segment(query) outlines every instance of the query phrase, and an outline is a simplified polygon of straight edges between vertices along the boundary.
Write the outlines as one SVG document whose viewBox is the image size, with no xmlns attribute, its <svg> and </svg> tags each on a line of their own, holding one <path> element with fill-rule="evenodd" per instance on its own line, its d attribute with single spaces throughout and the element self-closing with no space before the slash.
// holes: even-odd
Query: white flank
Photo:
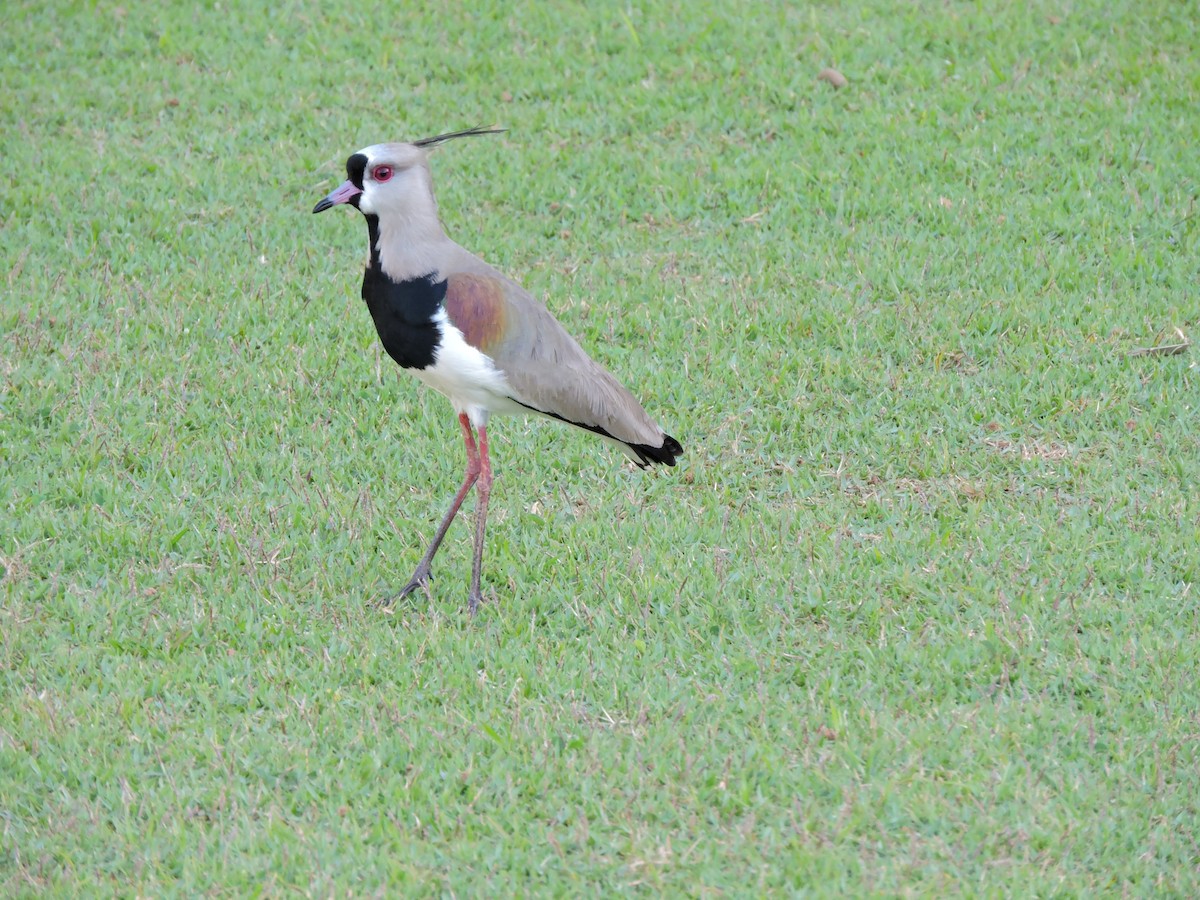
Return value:
<svg viewBox="0 0 1200 900">
<path fill-rule="evenodd" d="M 473 426 L 486 425 L 490 413 L 524 413 L 529 411 L 509 398 L 511 391 L 504 375 L 487 355 L 467 343 L 461 331 L 449 322 L 444 310 L 439 310 L 434 320 L 441 333 L 441 340 L 435 354 L 434 364 L 422 370 L 414 370 L 413 374 L 425 384 L 446 396 L 451 402 L 456 412 L 467 414 Z"/>
</svg>

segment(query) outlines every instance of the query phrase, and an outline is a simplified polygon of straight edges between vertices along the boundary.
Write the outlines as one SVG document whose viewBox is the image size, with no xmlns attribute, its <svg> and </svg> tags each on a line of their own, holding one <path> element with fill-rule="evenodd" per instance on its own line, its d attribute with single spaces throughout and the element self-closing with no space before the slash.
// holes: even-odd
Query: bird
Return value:
<svg viewBox="0 0 1200 900">
<path fill-rule="evenodd" d="M 420 588 L 429 595 L 433 559 L 471 488 L 477 489 L 472 569 L 467 605 L 473 616 L 482 604 L 481 575 L 488 508 L 493 482 L 487 430 L 491 415 L 520 414 L 546 417 L 596 435 L 618 448 L 642 469 L 657 463 L 673 467 L 684 449 L 645 410 L 632 393 L 587 353 L 540 301 L 517 283 L 448 237 L 440 220 L 429 161 L 430 150 L 453 139 L 499 133 L 505 129 L 477 127 L 413 141 L 374 144 L 351 154 L 346 163 L 347 179 L 314 206 L 314 214 L 345 203 L 356 208 L 366 220 L 370 249 L 360 290 L 385 352 L 402 368 L 450 400 L 460 425 L 467 461 L 463 481 L 412 576 L 392 602 Z"/>
</svg>

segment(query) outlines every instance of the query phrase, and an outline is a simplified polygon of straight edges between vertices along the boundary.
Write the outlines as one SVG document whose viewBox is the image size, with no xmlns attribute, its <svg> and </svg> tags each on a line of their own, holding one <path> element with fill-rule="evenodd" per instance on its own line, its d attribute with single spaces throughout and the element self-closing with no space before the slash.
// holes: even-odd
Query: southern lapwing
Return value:
<svg viewBox="0 0 1200 900">
<path fill-rule="evenodd" d="M 370 253 L 361 289 L 384 349 L 402 367 L 448 398 L 458 414 L 467 456 L 465 478 L 414 573 L 396 600 L 429 583 L 432 560 L 469 490 L 479 487 L 469 607 L 473 614 L 481 603 L 481 569 L 488 503 L 493 479 L 489 457 L 487 426 L 492 413 L 536 413 L 596 434 L 618 447 L 642 468 L 655 462 L 673 466 L 682 449 L 678 441 L 664 432 L 626 388 L 590 357 L 549 312 L 522 287 L 447 237 L 439 220 L 426 150 L 452 138 L 493 133 L 497 130 L 476 128 L 405 143 L 386 143 L 367 147 L 350 156 L 346 165 L 348 179 L 313 207 L 316 214 L 344 202 L 356 207 L 367 220 Z"/>
</svg>

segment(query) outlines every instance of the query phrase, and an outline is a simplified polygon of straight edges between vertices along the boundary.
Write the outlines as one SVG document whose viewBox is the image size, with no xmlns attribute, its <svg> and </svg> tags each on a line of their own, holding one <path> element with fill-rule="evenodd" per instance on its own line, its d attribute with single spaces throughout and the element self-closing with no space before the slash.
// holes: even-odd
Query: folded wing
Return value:
<svg viewBox="0 0 1200 900">
<path fill-rule="evenodd" d="M 673 466 L 675 456 L 682 452 L 678 442 L 666 435 L 631 393 L 605 369 L 591 358 L 542 305 L 520 286 L 461 248 L 452 271 L 447 274 L 447 289 L 444 303 L 449 320 L 462 332 L 467 342 L 489 356 L 504 374 L 512 390 L 512 400 L 530 410 L 557 419 L 614 440 L 638 463 L 662 462 Z"/>
</svg>

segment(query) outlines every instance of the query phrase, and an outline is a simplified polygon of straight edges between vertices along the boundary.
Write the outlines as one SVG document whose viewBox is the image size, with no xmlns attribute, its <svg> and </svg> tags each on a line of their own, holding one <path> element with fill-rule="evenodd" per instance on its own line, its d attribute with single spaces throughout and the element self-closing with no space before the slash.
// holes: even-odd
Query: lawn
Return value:
<svg viewBox="0 0 1200 900">
<path fill-rule="evenodd" d="M 355 4 L 14 3 L 0 41 L 0 894 L 193 896 L 596 895 L 617 892 L 681 895 L 1195 895 L 1200 889 L 1200 413 L 1200 219 L 1200 26 L 1190 4 L 1174 2 L 756 4 L 436 4 L 391 11 Z M 433 586 L 386 611 L 375 603 L 405 583 L 461 477 L 463 453 L 452 408 L 386 359 L 358 293 L 367 232 L 354 211 L 309 214 L 360 146 L 494 123 L 508 133 L 447 144 L 432 165 L 449 234 L 526 284 L 686 448 L 680 467 L 641 473 L 597 439 L 544 421 L 492 420 L 493 492 L 480 616 L 466 613 L 472 531 L 456 523 L 437 559 Z M 846 75 L 842 89 L 816 77 L 827 66 Z"/>
</svg>

